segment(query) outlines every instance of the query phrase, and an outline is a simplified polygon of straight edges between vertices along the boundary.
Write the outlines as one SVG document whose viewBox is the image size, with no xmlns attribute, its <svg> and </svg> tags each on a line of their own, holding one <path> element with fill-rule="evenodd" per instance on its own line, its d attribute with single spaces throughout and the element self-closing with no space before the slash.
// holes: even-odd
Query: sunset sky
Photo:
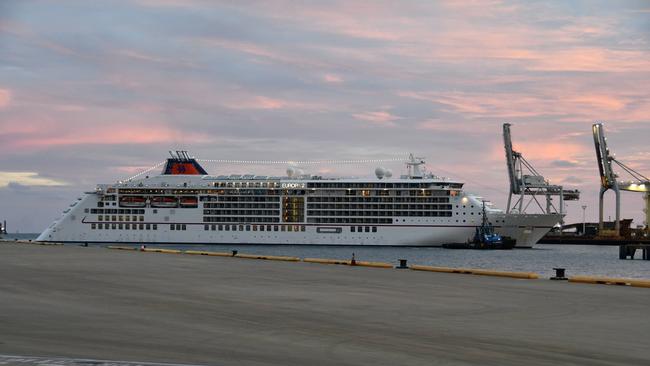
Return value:
<svg viewBox="0 0 650 366">
<path fill-rule="evenodd" d="M 0 220 L 7 219 L 10 231 L 40 232 L 75 199 L 98 184 L 124 179 L 165 159 L 169 150 L 186 149 L 197 158 L 256 160 L 383 159 L 413 153 L 427 158 L 430 172 L 464 181 L 468 192 L 479 193 L 505 209 L 508 187 L 501 132 L 502 123 L 511 122 L 515 147 L 551 182 L 582 190 L 583 200 L 567 204 L 569 222 L 582 221 L 582 204 L 587 205 L 587 220 L 596 220 L 599 181 L 590 124 L 604 121 L 609 145 L 619 159 L 648 176 L 650 170 L 650 1 L 316 1 L 188 1 L 184 0 L 94 1 L 0 1 Z M 205 164 L 211 174 L 238 173 L 283 174 L 286 165 Z M 305 166 L 307 172 L 335 175 L 371 176 L 376 165 L 329 165 Z M 623 193 L 623 216 L 643 224 L 642 195 Z M 385 163 L 398 174 L 403 170 L 400 163 Z M 608 196 L 608 214 L 613 215 L 613 195 Z"/>
</svg>

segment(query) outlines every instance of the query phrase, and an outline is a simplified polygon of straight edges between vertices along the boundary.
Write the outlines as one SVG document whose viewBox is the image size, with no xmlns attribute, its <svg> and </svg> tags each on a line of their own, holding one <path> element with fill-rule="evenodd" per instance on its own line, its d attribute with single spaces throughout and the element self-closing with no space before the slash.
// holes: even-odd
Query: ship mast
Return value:
<svg viewBox="0 0 650 366">
<path fill-rule="evenodd" d="M 407 167 L 407 173 L 409 178 L 414 178 L 419 179 L 424 177 L 424 172 L 419 167 L 425 164 L 424 157 L 415 157 L 411 152 L 409 155 L 409 159 L 406 163 Z"/>
</svg>

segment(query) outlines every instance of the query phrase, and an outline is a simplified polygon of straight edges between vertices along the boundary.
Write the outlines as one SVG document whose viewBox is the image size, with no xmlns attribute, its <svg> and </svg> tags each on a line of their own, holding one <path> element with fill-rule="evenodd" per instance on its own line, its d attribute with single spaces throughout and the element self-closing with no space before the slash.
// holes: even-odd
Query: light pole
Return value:
<svg viewBox="0 0 650 366">
<path fill-rule="evenodd" d="M 585 212 L 587 207 L 586 205 L 582 205 L 583 213 L 583 236 L 586 235 L 586 227 L 585 216 Z"/>
</svg>

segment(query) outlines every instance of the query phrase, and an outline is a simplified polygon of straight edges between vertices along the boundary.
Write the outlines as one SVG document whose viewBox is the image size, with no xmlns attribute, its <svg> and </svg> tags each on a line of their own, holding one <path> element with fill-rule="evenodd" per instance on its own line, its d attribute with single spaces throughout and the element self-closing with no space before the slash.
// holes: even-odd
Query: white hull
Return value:
<svg viewBox="0 0 650 366">
<path fill-rule="evenodd" d="M 235 231 L 211 230 L 213 225 L 208 223 L 209 230 L 205 230 L 205 223 L 201 222 L 201 209 L 172 209 L 158 208 L 156 214 L 145 213 L 143 221 L 121 222 L 115 225 L 156 225 L 158 230 L 92 230 L 91 225 L 99 226 L 100 222 L 92 220 L 84 211 L 96 205 L 96 194 L 87 194 L 85 198 L 77 203 L 72 209 L 55 222 L 38 237 L 37 241 L 86 243 L 201 244 L 259 244 L 292 245 L 361 245 L 384 246 L 438 246 L 448 243 L 463 243 L 473 238 L 476 226 L 480 224 L 478 215 L 473 221 L 463 224 L 456 224 L 454 219 L 446 218 L 421 218 L 397 217 L 394 224 L 349 225 L 345 224 L 311 224 L 303 223 L 294 225 L 264 224 L 265 231 L 251 230 L 253 225 L 239 225 L 245 229 Z M 560 220 L 560 215 L 489 213 L 488 217 L 498 233 L 516 239 L 516 247 L 531 247 Z M 323 228 L 340 228 L 340 233 L 322 233 L 317 231 Z M 185 226 L 185 230 L 171 230 L 170 223 Z M 351 226 L 364 228 L 363 232 L 351 232 Z M 265 230 L 279 225 L 279 231 Z M 292 232 L 281 230 L 284 225 L 286 230 L 291 226 Z M 365 232 L 366 225 L 371 232 Z M 374 226 L 377 232 L 372 232 Z"/>
<path fill-rule="evenodd" d="M 377 178 L 326 179 L 318 176 L 274 177 L 248 175 L 209 176 L 195 160 L 183 155 L 169 159 L 162 175 L 109 185 L 100 185 L 73 204 L 38 237 L 37 241 L 91 243 L 234 244 L 347 245 L 404 246 L 437 246 L 450 243 L 464 243 L 473 239 L 476 228 L 482 224 L 484 214 L 499 234 L 515 239 L 517 247 L 531 247 L 562 218 L 556 214 L 506 214 L 477 197 L 463 193 L 462 183 L 422 173 L 418 167 L 424 163 L 412 157 L 407 163 L 409 175 L 392 178 L 382 169 L 376 170 Z M 137 199 L 144 199 L 144 207 L 131 209 Z"/>
</svg>

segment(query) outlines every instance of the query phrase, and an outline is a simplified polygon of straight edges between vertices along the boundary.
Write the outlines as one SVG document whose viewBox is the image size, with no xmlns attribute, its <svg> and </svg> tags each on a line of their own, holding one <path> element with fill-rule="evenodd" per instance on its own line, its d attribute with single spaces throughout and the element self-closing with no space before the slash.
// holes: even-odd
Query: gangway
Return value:
<svg viewBox="0 0 650 366">
<path fill-rule="evenodd" d="M 523 157 L 522 153 L 513 150 L 510 128 L 511 123 L 503 123 L 503 134 L 506 160 L 510 182 L 510 191 L 507 206 L 507 213 L 516 210 L 521 213 L 525 212 L 534 201 L 541 211 L 548 214 L 555 213 L 564 215 L 563 207 L 564 201 L 573 200 L 578 200 L 580 195 L 579 190 L 566 190 L 560 185 L 553 185 L 546 179 Z M 553 203 L 553 196 L 559 196 L 559 210 Z M 545 200 L 545 206 L 544 208 L 538 199 L 537 196 L 544 196 Z M 513 201 L 513 196 L 517 198 Z"/>
<path fill-rule="evenodd" d="M 612 189 L 615 194 L 616 204 L 615 229 L 616 235 L 620 235 L 620 191 L 625 191 L 645 193 L 644 199 L 646 232 L 650 231 L 649 227 L 650 223 L 650 179 L 620 161 L 612 154 L 607 146 L 607 140 L 604 134 L 604 128 L 603 123 L 594 123 L 592 127 L 597 160 L 601 181 L 601 186 L 599 196 L 599 229 L 602 233 L 604 226 L 603 222 L 604 210 L 604 195 L 607 190 Z M 615 173 L 612 167 L 612 162 L 632 177 L 632 179 L 627 181 L 618 181 L 619 175 Z"/>
</svg>

